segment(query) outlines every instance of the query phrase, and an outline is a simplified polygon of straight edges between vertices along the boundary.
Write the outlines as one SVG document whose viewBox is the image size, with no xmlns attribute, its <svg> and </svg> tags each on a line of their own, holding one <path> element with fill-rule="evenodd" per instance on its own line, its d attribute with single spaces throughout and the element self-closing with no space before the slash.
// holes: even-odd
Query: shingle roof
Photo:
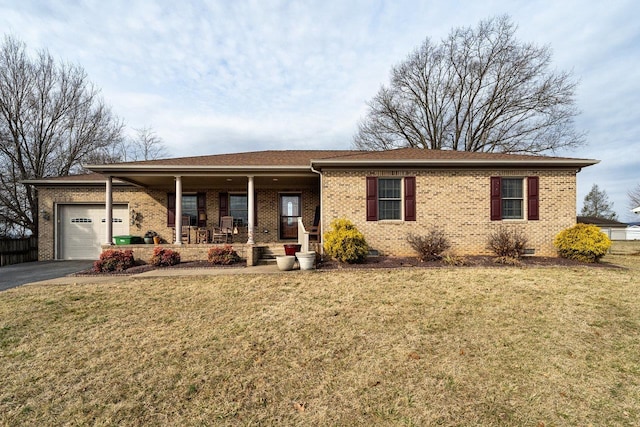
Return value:
<svg viewBox="0 0 640 427">
<path fill-rule="evenodd" d="M 308 167 L 312 159 L 339 158 L 350 155 L 360 153 L 359 151 L 339 150 L 268 150 L 262 151 L 197 156 L 144 161 L 118 163 L 118 165 L 129 166 L 182 166 L 186 165 L 197 166 L 297 166 Z"/>
<path fill-rule="evenodd" d="M 577 216 L 577 223 L 590 224 L 600 226 L 617 227 L 626 228 L 627 224 L 619 222 L 620 221 L 610 219 L 592 216 Z"/>
<path fill-rule="evenodd" d="M 580 166 L 587 166 L 598 162 L 593 160 L 543 156 L 496 153 L 469 152 L 445 150 L 430 150 L 415 148 L 405 148 L 385 151 L 325 150 L 273 150 L 237 153 L 175 158 L 156 160 L 118 163 L 110 165 L 87 165 L 87 168 L 98 171 L 118 169 L 133 169 L 139 167 L 147 170 L 157 167 L 163 168 L 172 167 L 222 167 L 226 168 L 235 167 L 294 167 L 309 168 L 312 164 L 339 164 L 356 166 L 360 164 L 389 162 L 426 163 L 490 163 L 503 162 L 540 164 L 545 163 L 562 163 Z"/>
</svg>

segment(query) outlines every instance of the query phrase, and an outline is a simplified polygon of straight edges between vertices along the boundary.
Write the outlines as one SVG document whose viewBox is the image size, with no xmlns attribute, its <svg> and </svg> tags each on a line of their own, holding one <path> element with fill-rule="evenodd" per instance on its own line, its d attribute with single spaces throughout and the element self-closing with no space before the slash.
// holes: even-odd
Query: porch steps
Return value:
<svg viewBox="0 0 640 427">
<path fill-rule="evenodd" d="M 277 246 L 267 246 L 261 247 L 260 256 L 258 261 L 258 265 L 272 265 L 276 264 L 276 256 L 281 256 L 285 255 L 285 253 L 283 245 L 279 245 Z"/>
</svg>

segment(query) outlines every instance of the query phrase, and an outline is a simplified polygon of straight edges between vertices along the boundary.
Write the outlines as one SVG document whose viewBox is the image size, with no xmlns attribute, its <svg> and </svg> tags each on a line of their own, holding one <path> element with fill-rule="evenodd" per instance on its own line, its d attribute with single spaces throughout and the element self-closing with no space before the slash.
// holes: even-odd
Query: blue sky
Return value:
<svg viewBox="0 0 640 427">
<path fill-rule="evenodd" d="M 583 170 L 578 176 L 578 208 L 594 182 L 607 192 L 621 220 L 639 220 L 629 212 L 627 192 L 640 182 L 640 1 L 615 1 L 428 1 L 230 1 L 15 1 L 0 0 L 0 28 L 27 43 L 29 49 L 47 48 L 56 58 L 82 65 L 117 115 L 125 121 L 129 129 L 151 126 L 164 141 L 172 157 L 270 149 L 349 149 L 359 120 L 366 113 L 366 103 L 388 79 L 390 69 L 428 37 L 439 41 L 455 26 L 474 26 L 482 19 L 508 13 L 519 27 L 516 34 L 519 40 L 552 46 L 555 68 L 572 71 L 580 80 L 576 101 L 581 112 L 576 127 L 587 132 L 587 145 L 558 155 L 600 159 L 601 163 Z"/>
</svg>

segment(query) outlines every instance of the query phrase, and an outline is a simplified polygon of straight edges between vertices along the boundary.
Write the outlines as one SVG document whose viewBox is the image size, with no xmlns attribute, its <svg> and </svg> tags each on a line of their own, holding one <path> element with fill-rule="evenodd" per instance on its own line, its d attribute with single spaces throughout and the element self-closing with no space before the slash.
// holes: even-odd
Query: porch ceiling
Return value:
<svg viewBox="0 0 640 427">
<path fill-rule="evenodd" d="M 248 179 L 247 175 L 234 173 L 223 174 L 191 173 L 189 174 L 179 174 L 182 178 L 182 185 L 184 190 L 195 189 L 218 188 L 231 189 L 242 189 L 246 190 L 248 183 Z M 254 184 L 257 190 L 261 187 L 276 188 L 297 188 L 318 185 L 319 180 L 318 175 L 306 173 L 307 174 L 298 173 L 300 174 L 259 174 L 254 175 Z M 160 188 L 174 188 L 175 184 L 175 174 L 168 175 L 137 173 L 129 173 L 125 174 L 113 174 L 112 177 L 143 187 Z"/>
</svg>

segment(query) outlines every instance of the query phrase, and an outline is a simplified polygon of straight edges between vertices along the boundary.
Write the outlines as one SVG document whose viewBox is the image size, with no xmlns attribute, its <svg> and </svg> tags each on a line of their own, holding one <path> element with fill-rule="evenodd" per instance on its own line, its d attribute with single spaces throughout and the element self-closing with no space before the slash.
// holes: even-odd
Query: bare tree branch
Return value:
<svg viewBox="0 0 640 427">
<path fill-rule="evenodd" d="M 0 179 L 0 222 L 15 230 L 37 232 L 37 193 L 35 188 L 18 184 L 22 180 L 61 176 L 81 170 L 81 163 L 98 152 L 107 150 L 121 142 L 123 125 L 111 112 L 100 97 L 100 91 L 89 82 L 83 68 L 77 65 L 57 63 L 47 51 L 40 51 L 32 58 L 26 53 L 26 44 L 6 35 L 0 49 L 0 166 L 5 172 Z"/>
<path fill-rule="evenodd" d="M 574 118 L 578 115 L 574 97 L 577 84 L 569 73 L 550 71 L 551 48 L 520 43 L 514 38 L 515 27 L 507 16 L 482 21 L 476 28 L 457 28 L 437 46 L 428 39 L 405 60 L 392 69 L 389 86 L 382 86 L 376 96 L 368 103 L 369 111 L 366 117 L 360 121 L 353 143 L 356 148 L 376 150 L 403 147 L 515 153 L 541 153 L 584 144 L 584 135 L 574 130 Z"/>
</svg>

